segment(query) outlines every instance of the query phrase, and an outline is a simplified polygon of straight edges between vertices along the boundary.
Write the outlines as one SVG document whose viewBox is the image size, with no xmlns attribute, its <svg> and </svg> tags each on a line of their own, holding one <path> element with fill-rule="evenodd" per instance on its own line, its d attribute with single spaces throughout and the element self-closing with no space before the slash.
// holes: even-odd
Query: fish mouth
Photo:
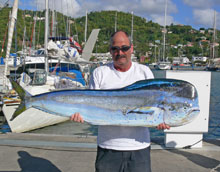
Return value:
<svg viewBox="0 0 220 172">
<path fill-rule="evenodd" d="M 195 119 L 196 116 L 197 118 L 198 114 L 199 116 L 200 110 L 197 106 L 197 108 L 194 108 L 189 111 L 187 115 L 188 121 L 187 123 L 189 123 Z"/>
<path fill-rule="evenodd" d="M 195 108 L 191 109 L 188 113 L 189 117 L 191 113 L 197 113 L 195 112 L 199 113 L 200 111 L 200 109 L 199 108 Z"/>
</svg>

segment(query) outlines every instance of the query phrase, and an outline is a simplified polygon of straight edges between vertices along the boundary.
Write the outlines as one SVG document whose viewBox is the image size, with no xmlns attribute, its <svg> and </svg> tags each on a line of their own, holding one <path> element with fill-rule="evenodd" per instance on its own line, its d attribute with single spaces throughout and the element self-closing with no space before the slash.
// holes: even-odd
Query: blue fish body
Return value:
<svg viewBox="0 0 220 172">
<path fill-rule="evenodd" d="M 154 127 L 163 122 L 171 126 L 178 126 L 186 124 L 190 122 L 199 114 L 198 95 L 195 87 L 191 84 L 185 81 L 170 79 L 152 79 L 148 80 L 139 81 L 131 85 L 121 89 L 101 90 L 92 90 L 88 89 L 78 90 L 65 90 L 55 91 L 25 98 L 21 107 L 25 107 L 25 109 L 32 107 L 45 111 L 52 114 L 64 116 L 70 116 L 76 112 L 80 113 L 84 120 L 93 125 L 109 125 L 132 126 L 139 126 Z M 13 116 L 17 116 L 20 110 L 18 108 L 18 112 Z"/>
</svg>

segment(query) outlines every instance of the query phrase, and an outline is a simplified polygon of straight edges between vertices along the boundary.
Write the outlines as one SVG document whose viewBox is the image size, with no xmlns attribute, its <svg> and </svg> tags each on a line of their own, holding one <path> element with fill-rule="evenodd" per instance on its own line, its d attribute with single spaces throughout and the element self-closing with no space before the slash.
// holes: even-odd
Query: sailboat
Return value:
<svg viewBox="0 0 220 172">
<path fill-rule="evenodd" d="M 171 69 L 171 63 L 169 61 L 165 61 L 165 57 L 166 45 L 166 20 L 167 16 L 166 18 L 167 12 L 167 0 L 165 0 L 165 15 L 164 19 L 165 23 L 164 21 L 163 36 L 163 60 L 158 62 L 156 66 L 155 67 L 156 69 L 163 70 L 167 70 Z"/>
<path fill-rule="evenodd" d="M 220 69 L 220 58 L 215 58 L 216 54 L 214 53 L 216 53 L 215 49 L 216 45 L 216 34 L 217 36 L 216 31 L 216 11 L 214 11 L 214 18 L 213 33 L 213 42 L 211 48 L 212 46 L 212 54 L 210 54 L 210 58 L 208 64 L 206 68 L 206 70 L 211 71 L 215 71 L 219 69 Z"/>
<path fill-rule="evenodd" d="M 54 115 L 38 110 L 34 108 L 30 108 L 20 114 L 17 118 L 12 121 L 10 121 L 11 118 L 13 114 L 18 107 L 18 103 L 14 104 L 10 104 L 10 107 L 6 104 L 3 105 L 3 112 L 10 128 L 12 132 L 19 133 L 28 131 L 40 128 L 59 123 L 69 120 L 69 118 Z M 42 72 L 42 70 L 35 71 L 37 72 L 36 79 L 39 81 L 45 83 L 43 84 L 27 85 L 22 81 L 27 81 L 27 84 L 30 80 L 30 78 L 26 75 L 24 74 L 21 79 L 20 85 L 27 91 L 33 95 L 39 94 L 42 93 L 47 92 L 54 89 L 54 83 L 53 83 L 55 79 L 51 76 L 49 74 L 49 69 L 48 65 L 50 62 L 47 57 L 47 48 L 48 43 L 47 39 L 48 31 L 47 24 L 45 24 L 45 40 L 44 42 L 45 46 L 44 50 L 46 56 L 44 57 L 43 55 L 42 60 L 45 64 L 45 68 Z M 84 50 L 79 60 L 79 63 L 83 63 L 88 60 L 91 56 L 89 57 L 93 48 L 91 46 L 95 44 L 94 42 L 96 41 L 99 30 L 95 29 L 91 34 L 86 44 L 87 44 L 83 50 Z M 46 16 L 45 23 L 48 23 L 48 0 L 46 0 Z"/>
</svg>

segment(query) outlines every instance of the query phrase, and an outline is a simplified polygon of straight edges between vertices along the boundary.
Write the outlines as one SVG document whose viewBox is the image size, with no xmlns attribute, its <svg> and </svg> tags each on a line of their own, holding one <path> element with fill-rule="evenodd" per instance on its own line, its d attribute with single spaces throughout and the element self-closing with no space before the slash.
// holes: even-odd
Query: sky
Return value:
<svg viewBox="0 0 220 172">
<path fill-rule="evenodd" d="M 220 29 L 220 0 L 54 0 L 49 0 L 49 8 L 54 9 L 67 15 L 73 17 L 78 17 L 85 16 L 86 12 L 97 11 L 110 10 L 114 10 L 126 12 L 130 13 L 133 11 L 134 15 L 146 18 L 147 21 L 151 20 L 164 26 L 165 16 L 165 5 L 167 1 L 167 10 L 166 25 L 170 25 L 171 23 L 176 24 L 191 25 L 194 29 L 205 28 L 213 28 L 214 22 L 214 11 L 216 11 L 216 25 L 217 29 Z M 24 9 L 41 10 L 45 8 L 45 0 L 19 0 L 19 8 Z M 9 0 L 9 4 L 13 4 L 14 0 Z M 0 0 L 1 1 L 5 1 L 7 0 Z"/>
</svg>

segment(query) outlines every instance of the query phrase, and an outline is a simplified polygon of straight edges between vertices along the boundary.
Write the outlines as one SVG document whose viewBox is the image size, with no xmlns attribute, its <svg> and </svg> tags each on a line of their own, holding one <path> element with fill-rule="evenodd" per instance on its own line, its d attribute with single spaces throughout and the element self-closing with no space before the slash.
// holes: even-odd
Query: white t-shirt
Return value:
<svg viewBox="0 0 220 172">
<path fill-rule="evenodd" d="M 137 150 L 147 148 L 150 144 L 150 136 L 149 131 L 147 127 L 136 127 L 114 126 L 98 126 L 98 136 L 97 141 L 99 146 L 103 148 L 109 149 L 120 150 Z M 132 66 L 128 71 L 124 72 L 117 71 L 114 67 L 112 63 L 96 68 L 94 71 L 90 81 L 90 89 L 112 89 L 121 88 L 134 83 L 135 82 L 141 80 L 154 78 L 153 74 L 147 66 L 132 62 Z"/>
</svg>

